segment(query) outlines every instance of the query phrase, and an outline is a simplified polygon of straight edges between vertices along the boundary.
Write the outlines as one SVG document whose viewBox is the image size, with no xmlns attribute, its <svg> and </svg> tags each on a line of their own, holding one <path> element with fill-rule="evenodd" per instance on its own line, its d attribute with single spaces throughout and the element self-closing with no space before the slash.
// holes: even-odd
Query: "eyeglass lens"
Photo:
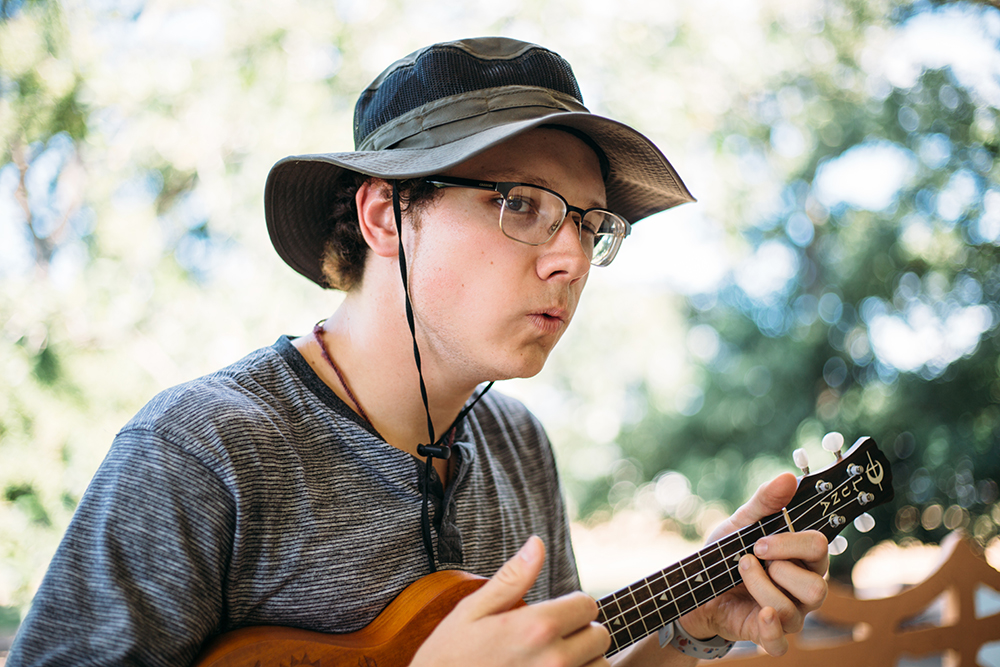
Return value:
<svg viewBox="0 0 1000 667">
<path fill-rule="evenodd" d="M 527 186 L 516 186 L 509 191 L 502 207 L 500 225 L 504 234 L 516 240 L 536 245 L 545 243 L 557 232 L 568 212 L 564 201 L 557 196 L 544 190 Z M 617 246 L 616 227 L 621 226 L 611 214 L 597 210 L 587 212 L 583 220 L 578 222 L 579 213 L 573 211 L 574 223 L 578 223 L 581 245 L 591 262 L 599 264 L 609 259 L 609 253 L 613 253 Z"/>
</svg>

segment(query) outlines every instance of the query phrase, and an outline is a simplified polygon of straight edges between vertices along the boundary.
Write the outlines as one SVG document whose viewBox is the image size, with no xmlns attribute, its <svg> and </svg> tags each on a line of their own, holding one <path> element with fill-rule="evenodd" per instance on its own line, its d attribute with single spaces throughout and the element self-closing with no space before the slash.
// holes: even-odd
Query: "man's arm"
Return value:
<svg viewBox="0 0 1000 667">
<path fill-rule="evenodd" d="M 171 445 L 157 446 L 153 435 L 133 429 L 120 435 L 86 492 L 26 618 L 16 636 L 7 663 L 8 667 L 80 664 L 190 664 L 207 636 L 217 631 L 222 612 L 224 579 L 235 521 L 231 498 L 219 480 L 196 460 Z"/>
</svg>

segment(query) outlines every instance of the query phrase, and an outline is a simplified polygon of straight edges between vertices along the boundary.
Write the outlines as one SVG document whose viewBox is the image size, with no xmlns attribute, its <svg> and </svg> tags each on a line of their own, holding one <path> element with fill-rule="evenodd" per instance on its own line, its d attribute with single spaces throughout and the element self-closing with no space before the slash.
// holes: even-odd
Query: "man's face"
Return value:
<svg viewBox="0 0 1000 667">
<path fill-rule="evenodd" d="M 528 246 L 506 237 L 499 228 L 498 194 L 487 191 L 448 187 L 434 203 L 422 211 L 418 233 L 411 234 L 407 249 L 412 297 L 422 355 L 455 380 L 473 385 L 489 380 L 531 376 L 540 371 L 549 353 L 566 329 L 576 309 L 591 265 L 581 246 L 576 225 L 569 218 L 551 240 L 542 246 Z M 536 129 L 513 139 L 450 170 L 446 175 L 480 180 L 522 182 L 546 187 L 561 194 L 570 205 L 584 209 L 606 205 L 605 191 L 597 157 L 587 145 L 570 133 L 549 129 Z"/>
</svg>

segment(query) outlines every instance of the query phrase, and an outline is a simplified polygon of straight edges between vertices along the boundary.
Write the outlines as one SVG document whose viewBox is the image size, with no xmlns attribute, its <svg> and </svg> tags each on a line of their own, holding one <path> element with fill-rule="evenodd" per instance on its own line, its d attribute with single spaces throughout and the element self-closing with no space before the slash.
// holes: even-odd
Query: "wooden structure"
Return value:
<svg viewBox="0 0 1000 667">
<path fill-rule="evenodd" d="M 974 552 L 968 541 L 956 533 L 949 536 L 942 545 L 943 562 L 938 569 L 921 582 L 891 597 L 876 599 L 856 599 L 847 587 L 833 585 L 822 608 L 813 613 L 824 626 L 842 630 L 839 637 L 820 637 L 808 631 L 789 637 L 789 651 L 779 659 L 761 653 L 748 655 L 735 653 L 714 664 L 739 667 L 894 667 L 902 658 L 910 664 L 939 655 L 941 667 L 976 667 L 977 655 L 984 644 L 1000 641 L 1000 610 L 994 609 L 992 614 L 976 611 L 976 593 L 982 586 L 1000 595 L 1000 573 Z"/>
</svg>

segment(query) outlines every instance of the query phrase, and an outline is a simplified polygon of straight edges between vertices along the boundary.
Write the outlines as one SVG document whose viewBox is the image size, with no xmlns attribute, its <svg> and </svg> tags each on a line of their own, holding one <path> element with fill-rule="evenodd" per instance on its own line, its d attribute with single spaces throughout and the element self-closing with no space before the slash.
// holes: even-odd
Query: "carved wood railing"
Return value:
<svg viewBox="0 0 1000 667">
<path fill-rule="evenodd" d="M 1000 641 L 1000 612 L 977 618 L 975 598 L 980 587 L 987 587 L 1000 594 L 1000 573 L 974 552 L 972 546 L 958 534 L 951 534 L 942 545 L 943 564 L 922 582 L 891 597 L 876 599 L 856 599 L 847 587 L 831 584 L 830 592 L 822 608 L 813 614 L 824 626 L 844 629 L 842 638 L 820 638 L 807 631 L 789 637 L 789 651 L 779 659 L 762 654 L 732 654 L 717 664 L 744 667 L 893 667 L 903 658 L 911 660 L 940 655 L 942 667 L 976 667 L 978 653 L 984 644 Z"/>
</svg>

